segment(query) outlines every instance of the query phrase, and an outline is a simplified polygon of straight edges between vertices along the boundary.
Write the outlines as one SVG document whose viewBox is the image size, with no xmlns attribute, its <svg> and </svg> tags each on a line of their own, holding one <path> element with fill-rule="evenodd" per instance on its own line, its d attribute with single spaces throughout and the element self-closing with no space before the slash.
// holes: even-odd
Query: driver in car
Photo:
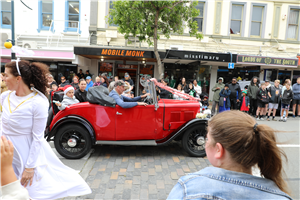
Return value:
<svg viewBox="0 0 300 200">
<path fill-rule="evenodd" d="M 134 107 L 138 105 L 142 105 L 146 106 L 149 104 L 142 102 L 136 102 L 149 95 L 149 93 L 148 93 L 144 95 L 132 98 L 127 97 L 122 95 L 123 91 L 124 92 L 126 84 L 125 82 L 121 80 L 117 80 L 116 82 L 115 80 L 114 88 L 109 94 L 110 97 L 114 98 L 117 104 L 123 108 L 130 108 Z"/>
</svg>

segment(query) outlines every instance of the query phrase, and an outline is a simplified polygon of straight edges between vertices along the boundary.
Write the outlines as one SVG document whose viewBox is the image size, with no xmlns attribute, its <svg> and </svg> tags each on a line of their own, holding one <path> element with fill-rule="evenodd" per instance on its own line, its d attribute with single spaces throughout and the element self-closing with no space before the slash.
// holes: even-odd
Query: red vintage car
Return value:
<svg viewBox="0 0 300 200">
<path fill-rule="evenodd" d="M 117 105 L 110 106 L 97 104 L 88 102 L 74 104 L 61 111 L 55 110 L 55 104 L 52 104 L 54 113 L 54 117 L 49 120 L 45 133 L 46 141 L 54 141 L 55 147 L 59 154 L 66 158 L 73 159 L 77 159 L 86 155 L 90 150 L 93 145 L 101 144 L 102 145 L 139 145 L 152 146 L 165 145 L 169 143 L 173 140 L 180 141 L 181 139 L 183 147 L 189 155 L 201 157 L 206 156 L 205 149 L 206 123 L 208 119 L 197 119 L 195 114 L 199 113 L 201 104 L 196 100 L 187 100 L 161 99 L 157 98 L 155 86 L 157 83 L 155 79 L 152 79 L 147 82 L 150 95 L 144 101 L 148 103 L 148 106 L 137 106 L 129 109 L 125 109 Z M 103 94 L 108 98 L 107 94 Z"/>
</svg>

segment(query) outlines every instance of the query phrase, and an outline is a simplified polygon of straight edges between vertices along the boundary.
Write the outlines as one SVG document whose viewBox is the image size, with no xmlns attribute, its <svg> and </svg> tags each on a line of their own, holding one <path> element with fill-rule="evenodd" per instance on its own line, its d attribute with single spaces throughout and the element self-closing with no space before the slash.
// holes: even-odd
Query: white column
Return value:
<svg viewBox="0 0 300 200">
<path fill-rule="evenodd" d="M 211 90 L 217 82 L 217 76 L 218 66 L 213 66 L 211 67 L 210 78 L 210 83 L 209 83 L 210 85 L 209 90 L 210 88 L 209 94 L 210 92 L 209 99 L 211 102 L 213 98 L 213 92 Z"/>
</svg>

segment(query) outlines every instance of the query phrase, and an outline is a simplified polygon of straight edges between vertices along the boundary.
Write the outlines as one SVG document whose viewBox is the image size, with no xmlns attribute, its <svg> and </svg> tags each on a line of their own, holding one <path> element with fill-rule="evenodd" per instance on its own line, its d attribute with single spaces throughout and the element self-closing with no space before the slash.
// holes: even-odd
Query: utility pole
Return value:
<svg viewBox="0 0 300 200">
<path fill-rule="evenodd" d="M 14 22 L 14 0 L 11 0 L 11 30 L 12 38 L 11 36 L 12 40 L 11 38 L 12 46 L 16 45 L 15 44 L 15 37 Z M 15 51 L 14 53 L 12 49 L 11 54 L 11 60 L 16 60 Z"/>
</svg>

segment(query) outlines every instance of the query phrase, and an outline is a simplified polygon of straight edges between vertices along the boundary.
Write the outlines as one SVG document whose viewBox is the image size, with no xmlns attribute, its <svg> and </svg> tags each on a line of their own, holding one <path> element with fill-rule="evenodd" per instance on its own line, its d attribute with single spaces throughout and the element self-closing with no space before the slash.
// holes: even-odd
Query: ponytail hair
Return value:
<svg viewBox="0 0 300 200">
<path fill-rule="evenodd" d="M 18 64 L 23 82 L 27 85 L 29 89 L 33 87 L 42 93 L 47 97 L 47 87 L 49 87 L 47 77 L 48 72 L 49 74 L 48 66 L 45 64 L 37 62 L 29 63 L 31 62 L 24 60 L 22 60 L 18 62 Z M 10 73 L 15 77 L 19 76 L 19 74 L 16 67 L 16 61 L 12 61 L 14 62 L 7 63 L 4 67 L 10 69 Z"/>
<path fill-rule="evenodd" d="M 287 185 L 283 178 L 284 170 L 283 171 L 282 156 L 287 160 L 287 156 L 281 149 L 277 147 L 276 142 L 275 131 L 267 125 L 262 124 L 256 125 L 256 120 L 247 114 L 239 111 L 226 111 L 215 116 L 208 122 L 208 126 L 211 136 L 216 143 L 220 143 L 229 153 L 234 161 L 242 166 L 246 169 L 249 169 L 257 164 L 263 177 L 271 180 L 285 193 L 289 194 Z"/>
</svg>

